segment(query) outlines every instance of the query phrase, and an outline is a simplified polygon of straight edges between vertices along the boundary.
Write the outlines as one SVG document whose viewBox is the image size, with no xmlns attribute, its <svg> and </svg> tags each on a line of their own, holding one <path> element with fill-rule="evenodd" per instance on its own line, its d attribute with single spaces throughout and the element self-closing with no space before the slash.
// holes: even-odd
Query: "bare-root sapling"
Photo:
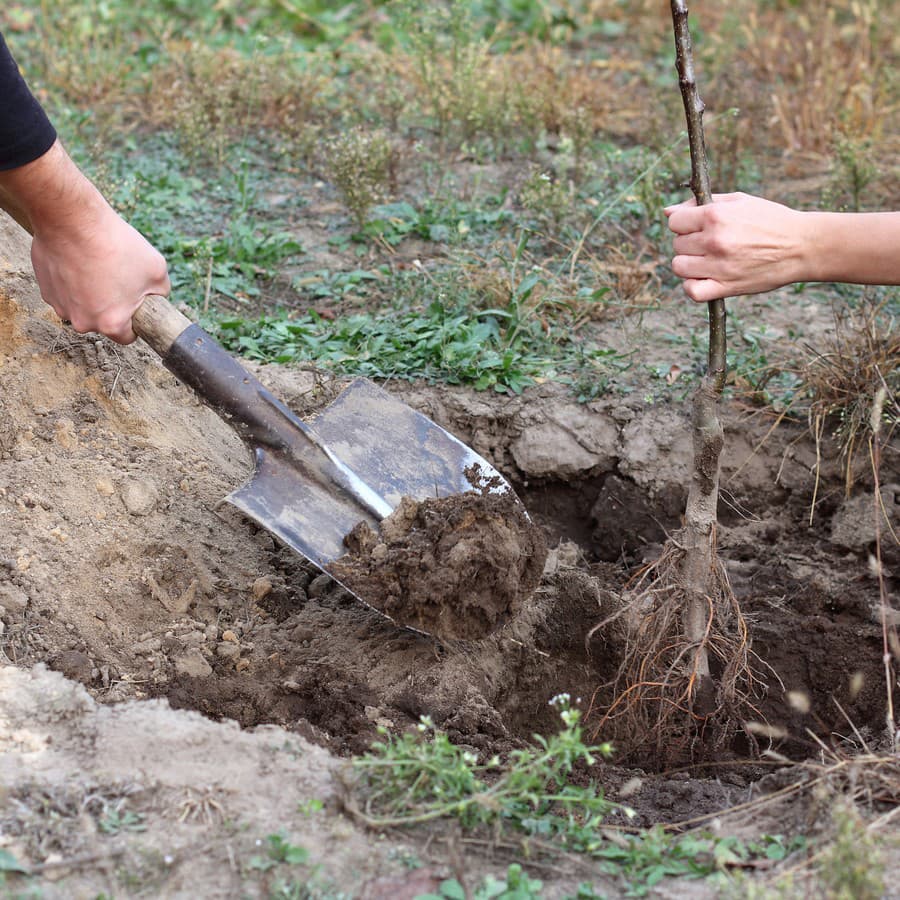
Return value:
<svg viewBox="0 0 900 900">
<path fill-rule="evenodd" d="M 695 754 L 698 744 L 718 743 L 735 730 L 743 719 L 760 715 L 752 706 L 758 682 L 753 670 L 748 629 L 716 550 L 716 534 L 720 460 L 724 439 L 717 411 L 726 376 L 726 317 L 724 299 L 709 302 L 709 349 L 707 370 L 692 400 L 693 465 L 682 529 L 669 539 L 659 559 L 637 575 L 615 625 L 625 638 L 621 665 L 613 685 L 614 698 L 597 729 L 627 744 L 636 738 L 646 749 L 652 741 L 668 759 Z M 671 0 L 679 82 L 685 109 L 692 167 L 691 187 L 699 206 L 712 201 L 702 119 L 704 107 L 697 88 L 685 0 Z"/>
</svg>

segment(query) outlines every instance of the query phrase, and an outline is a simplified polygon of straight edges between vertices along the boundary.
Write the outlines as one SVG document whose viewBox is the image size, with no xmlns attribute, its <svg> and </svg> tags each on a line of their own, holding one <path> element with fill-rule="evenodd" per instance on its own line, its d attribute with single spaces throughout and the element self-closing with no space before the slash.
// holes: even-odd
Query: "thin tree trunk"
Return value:
<svg viewBox="0 0 900 900">
<path fill-rule="evenodd" d="M 711 674 L 705 644 L 713 612 L 714 593 L 710 588 L 715 564 L 715 532 L 719 486 L 719 459 L 724 441 L 722 428 L 718 418 L 718 403 L 726 378 L 726 316 L 724 299 L 708 303 L 709 327 L 709 349 L 707 370 L 694 397 L 692 418 L 694 465 L 686 507 L 684 527 L 680 536 L 685 554 L 682 567 L 682 574 L 686 596 L 684 623 L 688 639 L 699 647 L 694 671 L 702 679 Z M 696 85 L 686 3 L 682 0 L 671 0 L 676 50 L 676 65 L 686 116 L 692 167 L 691 188 L 699 206 L 712 202 L 709 174 L 702 119 L 704 106 Z"/>
</svg>

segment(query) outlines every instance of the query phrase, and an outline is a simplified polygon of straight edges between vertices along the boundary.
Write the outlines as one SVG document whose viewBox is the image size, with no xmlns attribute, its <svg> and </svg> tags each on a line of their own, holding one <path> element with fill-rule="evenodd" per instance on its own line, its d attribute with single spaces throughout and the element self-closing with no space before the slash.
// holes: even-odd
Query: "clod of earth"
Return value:
<svg viewBox="0 0 900 900">
<path fill-rule="evenodd" d="M 344 539 L 350 551 L 327 567 L 330 574 L 355 593 L 400 624 L 424 631 L 444 640 L 471 640 L 481 638 L 500 627 L 518 610 L 540 582 L 547 551 L 543 535 L 511 493 L 486 490 L 417 501 L 405 496 L 393 513 L 381 522 L 378 533 L 363 521 Z"/>
</svg>

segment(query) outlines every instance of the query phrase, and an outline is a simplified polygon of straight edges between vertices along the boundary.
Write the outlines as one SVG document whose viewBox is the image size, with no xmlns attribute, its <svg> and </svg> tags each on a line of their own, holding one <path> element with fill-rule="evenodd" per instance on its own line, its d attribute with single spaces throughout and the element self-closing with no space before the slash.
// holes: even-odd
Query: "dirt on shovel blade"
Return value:
<svg viewBox="0 0 900 900">
<path fill-rule="evenodd" d="M 547 551 L 541 530 L 532 522 L 512 493 L 485 490 L 420 501 L 405 497 L 392 514 L 381 522 L 378 533 L 363 521 L 344 539 L 350 551 L 327 567 L 330 574 L 359 596 L 399 624 L 412 627 L 444 640 L 478 640 L 495 630 L 520 608 L 540 582 Z"/>
</svg>

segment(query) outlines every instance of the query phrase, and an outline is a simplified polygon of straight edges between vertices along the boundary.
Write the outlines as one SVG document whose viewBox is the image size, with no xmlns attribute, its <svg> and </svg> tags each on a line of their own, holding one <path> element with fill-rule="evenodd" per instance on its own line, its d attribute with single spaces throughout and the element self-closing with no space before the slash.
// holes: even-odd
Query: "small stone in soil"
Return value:
<svg viewBox="0 0 900 900">
<path fill-rule="evenodd" d="M 121 489 L 121 495 L 123 503 L 130 514 L 134 516 L 145 516 L 150 514 L 156 507 L 159 497 L 158 490 L 154 482 L 144 477 L 126 482 Z"/>
<path fill-rule="evenodd" d="M 48 660 L 48 667 L 59 672 L 68 678 L 89 685 L 92 679 L 93 666 L 89 657 L 81 651 L 69 650 L 60 652 Z"/>
<path fill-rule="evenodd" d="M 183 676 L 197 678 L 204 678 L 209 677 L 212 673 L 212 668 L 198 649 L 191 649 L 174 659 L 174 665 L 176 674 Z"/>
</svg>

